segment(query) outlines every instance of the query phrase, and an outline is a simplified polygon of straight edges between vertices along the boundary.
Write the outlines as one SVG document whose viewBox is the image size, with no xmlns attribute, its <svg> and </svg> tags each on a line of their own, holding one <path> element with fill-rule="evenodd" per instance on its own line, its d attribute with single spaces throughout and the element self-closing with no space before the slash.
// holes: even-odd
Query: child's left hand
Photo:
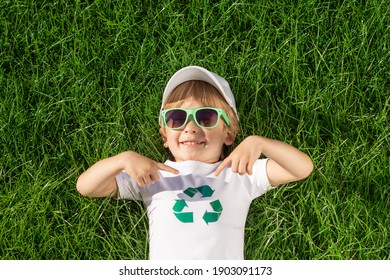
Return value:
<svg viewBox="0 0 390 280">
<path fill-rule="evenodd" d="M 233 150 L 227 158 L 225 158 L 216 170 L 214 174 L 217 177 L 226 167 L 231 166 L 233 172 L 242 175 L 246 173 L 252 176 L 253 170 L 253 166 L 256 160 L 261 156 L 262 152 L 262 148 L 260 137 L 254 135 L 246 138 Z"/>
<path fill-rule="evenodd" d="M 270 184 L 274 186 L 300 180 L 306 178 L 313 171 L 313 163 L 309 156 L 289 144 L 279 141 L 259 136 L 252 135 L 246 138 L 237 147 L 219 166 L 213 175 L 218 176 L 226 167 L 231 166 L 233 172 L 243 175 L 246 173 L 252 176 L 254 163 L 260 157 L 262 153 L 268 158 L 267 165 L 267 174 Z"/>
</svg>

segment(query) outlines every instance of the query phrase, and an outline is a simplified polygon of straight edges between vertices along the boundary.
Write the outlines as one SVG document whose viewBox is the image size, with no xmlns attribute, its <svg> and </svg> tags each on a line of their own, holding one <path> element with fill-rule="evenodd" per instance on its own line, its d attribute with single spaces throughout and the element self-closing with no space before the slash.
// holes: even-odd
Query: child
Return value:
<svg viewBox="0 0 390 280">
<path fill-rule="evenodd" d="M 306 178 L 312 172 L 313 166 L 311 159 L 304 153 L 285 143 L 259 136 L 249 136 L 236 147 L 229 156 L 225 154 L 226 147 L 232 145 L 239 130 L 238 116 L 234 98 L 227 81 L 216 74 L 198 66 L 189 66 L 178 71 L 169 81 L 164 92 L 160 114 L 160 132 L 164 145 L 170 152 L 170 159 L 161 164 L 130 150 L 97 162 L 81 175 L 77 182 L 77 189 L 82 195 L 94 197 L 110 196 L 125 199 L 143 200 L 149 217 L 150 259 L 243 259 L 244 237 L 244 230 L 247 214 L 252 200 L 264 194 L 270 187 Z M 258 159 L 263 154 L 268 158 Z"/>
</svg>

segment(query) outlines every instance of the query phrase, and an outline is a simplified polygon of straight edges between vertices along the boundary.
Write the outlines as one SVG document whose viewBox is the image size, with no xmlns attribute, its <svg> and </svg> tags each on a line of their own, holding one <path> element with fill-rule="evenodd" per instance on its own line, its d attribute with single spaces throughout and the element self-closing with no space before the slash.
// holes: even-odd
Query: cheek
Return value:
<svg viewBox="0 0 390 280">
<path fill-rule="evenodd" d="M 168 146 L 169 143 L 172 143 L 178 141 L 179 134 L 177 132 L 173 131 L 167 130 L 165 136 L 166 134 L 166 139 L 165 144 L 166 142 Z"/>
<path fill-rule="evenodd" d="M 222 144 L 226 141 L 227 135 L 227 133 L 223 131 L 220 131 L 216 133 L 210 133 L 207 135 L 206 136 L 209 140 L 215 143 L 222 143 Z"/>
</svg>

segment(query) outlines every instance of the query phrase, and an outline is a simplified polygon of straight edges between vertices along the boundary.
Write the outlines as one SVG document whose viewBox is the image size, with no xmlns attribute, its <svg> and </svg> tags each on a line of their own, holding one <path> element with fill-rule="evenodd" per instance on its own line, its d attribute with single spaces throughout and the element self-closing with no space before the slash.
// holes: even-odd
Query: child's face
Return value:
<svg viewBox="0 0 390 280">
<path fill-rule="evenodd" d="M 191 118 L 182 130 L 172 130 L 168 128 L 160 128 L 160 132 L 163 138 L 164 143 L 164 147 L 169 148 L 169 149 L 177 162 L 188 160 L 193 160 L 210 163 L 214 163 L 219 161 L 224 144 L 229 145 L 233 143 L 234 138 L 230 132 L 225 122 L 221 119 L 216 127 L 211 129 L 200 128 Z M 186 109 L 193 109 L 206 106 L 197 100 L 191 98 L 179 107 Z"/>
</svg>

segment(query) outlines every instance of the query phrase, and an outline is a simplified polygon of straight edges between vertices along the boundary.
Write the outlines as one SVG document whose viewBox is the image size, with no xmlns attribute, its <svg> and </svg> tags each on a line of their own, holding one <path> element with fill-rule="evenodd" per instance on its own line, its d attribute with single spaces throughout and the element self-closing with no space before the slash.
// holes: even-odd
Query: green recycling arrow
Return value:
<svg viewBox="0 0 390 280">
<path fill-rule="evenodd" d="M 183 192 L 187 195 L 192 198 L 193 196 L 194 198 L 194 195 L 198 192 L 197 189 L 190 187 L 185 190 Z"/>
<path fill-rule="evenodd" d="M 197 190 L 197 191 L 202 194 L 202 197 L 211 197 L 213 195 L 214 191 L 214 190 L 211 189 L 210 186 L 206 185 L 202 186 L 199 187 L 195 189 Z"/>
<path fill-rule="evenodd" d="M 175 212 L 179 212 L 184 211 L 182 210 L 186 207 L 188 207 L 188 206 L 185 200 L 183 199 L 181 200 L 177 200 L 174 206 L 173 205 L 173 209 Z"/>
<path fill-rule="evenodd" d="M 222 212 L 223 208 L 219 200 L 216 200 L 210 203 L 210 204 L 212 207 L 214 211 L 218 212 Z"/>
<path fill-rule="evenodd" d="M 218 221 L 219 217 L 220 217 L 221 213 L 213 212 L 208 212 L 207 209 L 204 215 L 203 214 L 203 219 L 206 223 L 207 224 Z"/>
<path fill-rule="evenodd" d="M 191 212 L 185 212 L 181 213 L 174 213 L 178 220 L 179 220 L 184 223 L 193 223 L 194 219 L 193 218 L 193 213 Z"/>
<path fill-rule="evenodd" d="M 215 190 L 212 190 L 210 186 L 206 185 L 205 185 L 195 188 L 190 187 L 184 190 L 183 192 L 188 196 L 192 198 L 192 196 L 193 198 L 198 191 L 202 196 L 203 197 L 210 197 L 213 195 L 214 191 Z"/>
<path fill-rule="evenodd" d="M 215 212 L 208 212 L 207 209 L 204 215 L 203 214 L 203 219 L 206 223 L 207 224 L 218 221 L 219 218 L 223 209 L 223 208 L 219 200 L 215 200 L 215 201 L 209 203 Z"/>
</svg>

